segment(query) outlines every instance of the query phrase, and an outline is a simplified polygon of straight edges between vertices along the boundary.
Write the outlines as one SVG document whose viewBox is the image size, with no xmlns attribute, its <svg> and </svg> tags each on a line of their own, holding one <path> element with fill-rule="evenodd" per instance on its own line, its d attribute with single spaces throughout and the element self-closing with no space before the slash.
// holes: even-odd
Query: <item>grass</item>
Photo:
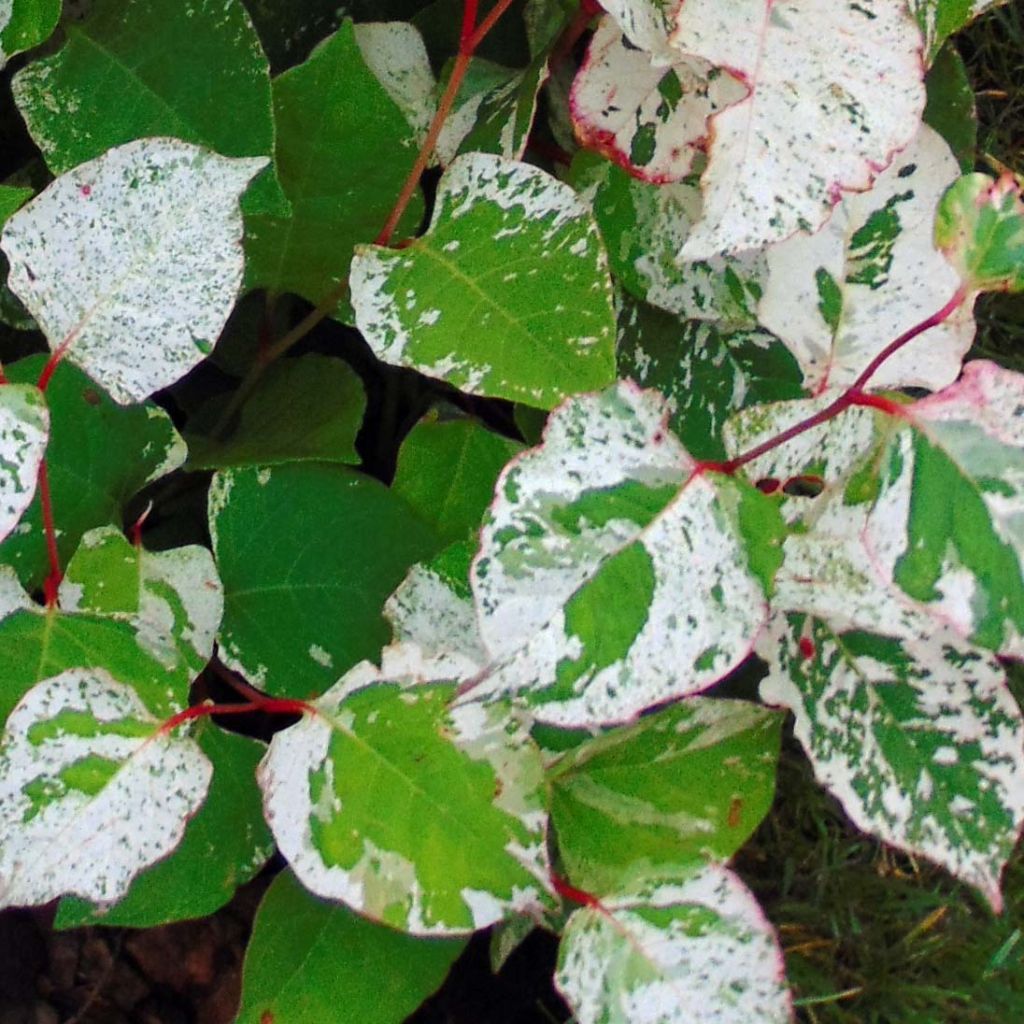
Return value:
<svg viewBox="0 0 1024 1024">
<path fill-rule="evenodd" d="M 1024 851 L 1019 848 L 1004 877 L 1006 910 L 997 917 L 971 888 L 955 883 L 945 872 L 887 849 L 853 829 L 836 803 L 820 789 L 796 743 L 788 743 L 780 767 L 777 798 L 773 811 L 736 863 L 780 932 L 801 1021 L 805 1024 L 1021 1024 L 1024 1020 Z M 978 98 L 979 153 L 1024 173 L 1024 0 L 1014 1 L 985 15 L 957 39 Z M 1024 372 L 1024 296 L 988 296 L 977 307 L 979 330 L 972 356 L 989 358 Z M 1015 692 L 1024 695 L 1024 670 L 1015 670 Z"/>
</svg>

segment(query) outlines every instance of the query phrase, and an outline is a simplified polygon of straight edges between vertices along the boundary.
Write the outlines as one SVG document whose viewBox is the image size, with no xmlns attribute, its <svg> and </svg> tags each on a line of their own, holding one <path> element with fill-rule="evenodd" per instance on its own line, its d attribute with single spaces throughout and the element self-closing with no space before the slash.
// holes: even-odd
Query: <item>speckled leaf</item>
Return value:
<svg viewBox="0 0 1024 1024">
<path fill-rule="evenodd" d="M 953 264 L 968 291 L 1018 291 L 1024 288 L 1024 203 L 1019 186 L 1011 174 L 1006 174 L 997 180 L 978 173 L 963 176 L 946 193 L 939 206 L 935 227 L 935 242 Z"/>
<path fill-rule="evenodd" d="M 171 670 L 183 664 L 197 675 L 210 659 L 223 610 L 223 592 L 210 551 L 198 544 L 161 552 L 151 552 L 132 544 L 116 527 L 102 527 L 88 532 L 68 565 L 59 592 L 61 608 L 68 612 L 84 612 L 109 616 L 132 623 L 137 631 L 139 645 Z"/>
<path fill-rule="evenodd" d="M 678 56 L 678 52 L 671 47 L 670 36 L 675 24 L 674 18 L 683 0 L 607 0 L 601 5 L 617 23 L 631 44 L 635 47 L 648 52 L 662 66 L 672 63 Z"/>
<path fill-rule="evenodd" d="M 729 477 L 701 471 L 667 428 L 668 407 L 656 393 L 625 382 L 605 392 L 570 400 L 550 417 L 542 445 L 515 460 L 500 477 L 496 497 L 484 526 L 472 578 L 483 638 L 491 657 L 489 672 L 472 691 L 474 698 L 500 693 L 519 693 L 539 721 L 566 726 L 624 722 L 653 704 L 706 689 L 746 658 L 766 615 L 765 590 L 771 585 L 782 524 L 773 505 L 753 488 Z"/>
<path fill-rule="evenodd" d="M 265 746 L 254 739 L 224 731 L 207 719 L 199 724 L 193 738 L 214 767 L 207 797 L 199 811 L 188 821 L 183 839 L 173 853 L 137 876 L 125 896 L 112 906 L 96 906 L 78 897 L 67 897 L 60 903 L 54 923 L 56 928 L 72 928 L 98 924 L 141 928 L 208 916 L 227 904 L 238 887 L 251 879 L 264 866 L 274 847 L 263 816 L 261 796 L 255 781 L 255 770 Z"/>
<path fill-rule="evenodd" d="M 189 434 L 189 469 L 216 469 L 249 465 L 269 466 L 298 461 L 320 461 L 356 464 L 361 460 L 354 447 L 366 407 L 366 394 L 361 380 L 347 364 L 336 358 L 310 353 L 298 359 L 283 359 L 268 366 L 255 390 L 240 411 L 238 426 L 221 442 L 205 436 Z M 202 412 L 212 425 L 218 423 L 224 410 L 224 396 L 216 396 Z"/>
<path fill-rule="evenodd" d="M 284 871 L 275 878 L 259 906 L 245 960 L 241 1004 L 236 1024 L 267 1024 L 268 1020 L 291 1024 L 321 1024 L 338 1018 L 339 1010 L 351 1019 L 376 1024 L 401 1024 L 441 983 L 451 965 L 465 947 L 464 939 L 419 939 L 369 921 L 340 904 L 317 899 L 298 882 L 292 872 Z M 343 951 L 343 955 L 323 955 L 328 951 Z"/>
<path fill-rule="evenodd" d="M 59 178 L 6 222 L 0 243 L 11 264 L 9 284 L 39 324 L 53 350 L 66 345 L 68 356 L 123 404 L 138 401 L 178 380 L 210 352 L 235 302 L 243 271 L 239 198 L 251 177 L 267 162 L 262 159 L 231 160 L 175 139 L 146 139 L 121 146 Z"/>
<path fill-rule="evenodd" d="M 967 25 L 973 19 L 988 10 L 1006 2 L 1006 0 L 909 0 L 910 7 L 917 18 L 925 37 L 925 51 L 929 61 L 933 59 L 944 41 L 951 35 Z"/>
<path fill-rule="evenodd" d="M 528 912 L 540 906 L 547 884 L 545 785 L 539 751 L 502 705 L 448 707 L 456 692 L 453 684 L 408 688 L 380 679 L 374 666 L 364 663 L 315 702 L 316 713 L 275 736 L 259 772 L 268 820 L 281 851 L 305 886 L 316 894 L 343 902 L 369 918 L 416 935 L 460 935 L 484 928 L 515 911 Z"/>
<path fill-rule="evenodd" d="M 593 894 L 614 893 L 639 876 L 651 877 L 676 866 L 728 860 L 747 840 L 772 805 L 782 717 L 752 703 L 694 697 L 647 717 L 629 728 L 615 729 L 574 749 L 548 770 L 552 786 L 552 820 L 562 864 L 574 884 Z"/>
<path fill-rule="evenodd" d="M 855 824 L 901 849 L 929 857 L 983 892 L 997 911 L 1001 905 L 999 876 L 1016 843 L 1024 820 L 1024 731 L 1019 710 L 1005 682 L 1003 671 L 993 657 L 961 643 L 952 632 L 921 616 L 919 631 L 865 628 L 792 613 L 778 616 L 763 646 L 773 651 L 771 674 L 761 687 L 764 700 L 791 708 L 796 714 L 796 734 L 809 754 L 819 780 L 838 798 Z"/>
<path fill-rule="evenodd" d="M 755 327 L 757 306 L 768 270 L 763 252 L 747 252 L 692 262 L 679 262 L 678 253 L 700 215 L 701 198 L 698 186 L 692 180 L 668 185 L 652 185 L 630 176 L 617 166 L 586 152 L 574 159 L 571 172 L 573 183 L 593 204 L 594 213 L 608 250 L 610 266 L 618 282 L 636 297 L 668 311 L 693 319 L 724 322 L 730 326 Z"/>
<path fill-rule="evenodd" d="M 0 69 L 14 55 L 37 46 L 43 42 L 51 35 L 59 20 L 62 4 L 61 0 L 0 0 Z"/>
<path fill-rule="evenodd" d="M 711 323 L 683 320 L 645 304 L 625 299 L 619 313 L 618 363 L 620 376 L 631 378 L 642 386 L 656 388 L 666 399 L 671 409 L 669 424 L 695 459 L 720 460 L 726 457 L 721 433 L 728 418 L 741 409 L 759 403 L 802 397 L 802 374 L 791 352 L 776 338 L 764 330 L 727 330 Z"/>
<path fill-rule="evenodd" d="M 793 1019 L 791 998 L 785 986 L 783 957 L 772 929 L 756 901 L 737 876 L 724 867 L 711 866 L 675 882 L 652 883 L 602 900 L 602 908 L 585 907 L 575 911 L 563 931 L 555 980 L 580 1024 L 786 1024 Z"/>
<path fill-rule="evenodd" d="M 925 101 L 920 30 L 904 4 L 885 0 L 735 0 L 685 0 L 678 14 L 672 42 L 679 50 L 729 70 L 749 87 L 749 96 L 713 117 L 708 167 L 702 178 L 705 202 L 702 216 L 681 253 L 690 260 L 756 247 L 782 239 L 798 231 L 814 232 L 827 218 L 844 191 L 862 191 L 916 133 Z M 856 47 L 842 49 L 837 40 L 856 39 Z"/>
<path fill-rule="evenodd" d="M 980 645 L 1013 657 L 1024 657 L 1024 376 L 985 361 L 967 363 L 962 380 L 945 391 L 911 405 L 879 460 L 879 488 L 867 525 L 866 537 L 874 563 L 912 599 Z"/>
<path fill-rule="evenodd" d="M 357 661 L 377 656 L 390 635 L 381 611 L 385 601 L 412 564 L 432 554 L 440 546 L 432 529 L 415 515 L 408 505 L 378 482 L 340 465 L 304 463 L 268 468 L 244 468 L 217 473 L 210 489 L 210 524 L 215 556 L 225 589 L 225 612 L 219 639 L 221 657 L 261 688 L 276 695 L 306 698 L 323 692 Z"/>
<path fill-rule="evenodd" d="M 145 137 L 170 136 L 204 146 L 226 157 L 271 156 L 273 148 L 269 66 L 242 0 L 93 0 L 88 18 L 65 23 L 66 43 L 58 53 L 34 61 L 16 75 L 12 87 L 20 112 L 52 171 L 56 176 L 117 146 Z M 268 169 L 248 198 L 263 204 L 282 203 L 279 187 Z"/>
<path fill-rule="evenodd" d="M 0 384 L 0 540 L 8 536 L 32 502 L 35 492 L 39 468 L 45 454 L 49 432 L 49 413 L 43 394 L 32 385 Z"/>
<path fill-rule="evenodd" d="M 441 180 L 434 217 L 428 233 L 400 251 L 367 246 L 356 250 L 351 281 L 357 324 L 378 356 L 387 362 L 409 366 L 471 392 L 549 408 L 568 394 L 608 384 L 614 377 L 614 317 L 606 259 L 596 226 L 584 205 L 569 187 L 534 167 L 484 154 L 470 154 L 455 161 Z"/>
<path fill-rule="evenodd" d="M 696 158 L 707 148 L 710 116 L 743 99 L 747 90 L 731 74 L 713 69 L 707 61 L 679 55 L 669 67 L 653 62 L 650 54 L 630 44 L 611 17 L 603 18 L 592 40 L 586 58 L 573 83 L 570 100 L 575 132 L 583 146 L 599 151 L 641 179 L 658 184 L 679 181 L 689 174 Z"/>
<path fill-rule="evenodd" d="M 880 175 L 870 192 L 846 197 L 837 207 L 829 223 L 813 237 L 798 235 L 767 251 L 769 273 L 758 312 L 760 322 L 790 347 L 802 367 L 809 390 L 849 386 L 888 343 L 944 306 L 959 288 L 958 276 L 933 243 L 934 211 L 942 195 L 960 172 L 948 145 L 931 129 L 923 125 L 914 142 Z M 963 309 L 887 360 L 871 380 L 872 387 L 921 387 L 936 390 L 954 381 L 976 331 L 969 307 Z"/>
<path fill-rule="evenodd" d="M 139 489 L 171 472 L 184 462 L 187 450 L 166 413 L 152 403 L 126 408 L 117 405 L 76 368 L 62 363 L 51 380 L 45 396 L 50 413 L 50 439 L 46 454 L 52 502 L 56 518 L 58 551 L 63 565 L 72 556 L 86 530 L 120 520 L 123 506 Z M 49 569 L 38 494 L 14 532 L 0 546 L 0 562 L 13 566 L 27 589 L 38 589 Z M 9 381 L 34 385 L 45 362 L 44 356 L 34 356 L 4 367 Z"/>
<path fill-rule="evenodd" d="M 201 806 L 213 769 L 196 742 L 177 733 L 160 734 L 160 723 L 131 688 L 101 670 L 73 669 L 33 687 L 8 719 L 0 744 L 0 906 L 39 906 L 63 894 L 75 894 L 99 903 L 110 903 L 124 896 L 137 873 L 171 852 L 180 841 L 188 818 Z"/>
<path fill-rule="evenodd" d="M 465 540 L 477 531 L 484 513 L 493 496 L 495 482 L 502 468 L 522 449 L 522 445 L 489 431 L 473 419 L 443 421 L 425 420 L 414 427 L 402 444 L 392 488 L 424 519 L 433 525 L 444 542 L 449 543 Z"/>
<path fill-rule="evenodd" d="M 317 48 L 306 62 L 274 79 L 273 90 L 278 175 L 291 207 L 290 217 L 270 213 L 246 217 L 247 286 L 295 293 L 317 304 L 346 278 L 354 244 L 371 241 L 379 232 L 415 159 L 418 142 L 403 113 L 366 64 L 349 20 Z M 422 217 L 423 205 L 417 194 L 399 228 L 410 234 Z"/>
</svg>

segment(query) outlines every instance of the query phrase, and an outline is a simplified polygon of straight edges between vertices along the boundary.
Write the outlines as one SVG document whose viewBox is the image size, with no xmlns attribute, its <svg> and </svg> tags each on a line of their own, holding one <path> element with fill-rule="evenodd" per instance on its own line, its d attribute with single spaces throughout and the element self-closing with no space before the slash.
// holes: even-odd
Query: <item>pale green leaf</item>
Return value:
<svg viewBox="0 0 1024 1024">
<path fill-rule="evenodd" d="M 482 153 L 456 159 L 440 182 L 433 222 L 427 234 L 400 250 L 360 247 L 353 262 L 351 285 L 357 324 L 376 354 L 386 362 L 412 367 L 473 393 L 518 400 L 549 409 L 568 394 L 607 384 L 614 376 L 614 317 L 606 259 L 595 223 L 573 190 L 536 168 Z"/>
</svg>

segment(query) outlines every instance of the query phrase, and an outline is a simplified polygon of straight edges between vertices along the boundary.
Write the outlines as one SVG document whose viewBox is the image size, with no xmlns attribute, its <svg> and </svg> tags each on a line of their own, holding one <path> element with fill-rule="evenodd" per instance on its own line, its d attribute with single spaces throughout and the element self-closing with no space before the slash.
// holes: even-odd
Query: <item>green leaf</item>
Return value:
<svg viewBox="0 0 1024 1024">
<path fill-rule="evenodd" d="M 785 986 L 783 958 L 776 939 L 757 902 L 735 874 L 714 865 L 676 881 L 653 882 L 602 900 L 601 906 L 576 909 L 563 931 L 555 980 L 580 1024 L 635 1024 L 640 1021 L 656 1024 L 786 1024 L 793 1019 L 791 997 Z"/>
<path fill-rule="evenodd" d="M 37 46 L 49 38 L 56 26 L 60 17 L 62 4 L 61 0 L 1 0 L 0 5 L 0 69 L 14 55 Z"/>
<path fill-rule="evenodd" d="M 113 617 L 134 624 L 141 647 L 171 670 L 183 664 L 197 675 L 210 659 L 223 610 L 223 591 L 209 550 L 196 544 L 163 552 L 150 552 L 130 543 L 119 529 L 108 526 L 89 531 L 68 565 L 58 593 L 62 610 L 69 612 L 85 612 Z"/>
<path fill-rule="evenodd" d="M 61 350 L 123 404 L 139 401 L 182 377 L 210 352 L 236 300 L 243 270 L 242 223 L 237 201 L 254 174 L 267 162 L 262 159 L 230 160 L 176 139 L 146 139 L 120 146 L 60 177 L 6 222 L 0 242 L 10 262 L 9 284 L 41 327 L 52 350 Z"/>
<path fill-rule="evenodd" d="M 889 342 L 941 309 L 958 290 L 957 275 L 933 245 L 934 210 L 947 187 L 958 177 L 958 165 L 948 146 L 934 130 L 923 125 L 914 140 L 897 156 L 868 192 L 848 196 L 837 206 L 827 227 L 813 236 L 798 235 L 767 251 L 768 275 L 758 312 L 760 323 L 789 346 L 804 372 L 806 385 L 814 393 L 850 385 Z M 969 305 L 889 358 L 871 378 L 871 387 L 944 387 L 957 378 L 962 361 L 974 338 L 975 327 Z"/>
<path fill-rule="evenodd" d="M 684 320 L 645 304 L 625 298 L 619 311 L 618 372 L 645 387 L 655 388 L 666 398 L 672 411 L 668 422 L 694 458 L 714 461 L 726 458 L 721 433 L 727 419 L 739 410 L 758 403 L 802 397 L 803 376 L 792 353 L 776 338 L 764 330 L 727 330 L 715 324 Z"/>
<path fill-rule="evenodd" d="M 927 103 L 924 113 L 924 122 L 934 129 L 944 138 L 956 157 L 963 173 L 971 173 L 976 161 L 978 137 L 978 122 L 974 92 L 965 64 L 954 44 L 950 42 L 942 47 L 926 77 Z"/>
<path fill-rule="evenodd" d="M 764 253 L 754 252 L 711 258 L 693 263 L 679 261 L 678 254 L 701 210 L 700 191 L 692 181 L 657 186 L 631 177 L 622 169 L 589 153 L 580 153 L 574 161 L 570 173 L 574 185 L 584 196 L 592 197 L 594 213 L 608 249 L 611 268 L 618 282 L 632 295 L 662 309 L 690 319 L 720 322 L 727 326 L 753 328 L 767 270 Z"/>
<path fill-rule="evenodd" d="M 945 40 L 987 10 L 1006 2 L 1006 0 L 910 0 L 910 8 L 917 18 L 925 38 L 925 54 L 929 62 L 933 59 Z"/>
<path fill-rule="evenodd" d="M 961 381 L 946 390 L 909 406 L 880 456 L 878 489 L 864 535 L 876 568 L 939 619 L 950 624 L 972 642 L 1012 657 L 1024 657 L 1024 376 L 983 361 L 967 363 Z"/>
<path fill-rule="evenodd" d="M 277 133 L 276 158 L 279 177 L 292 209 L 291 216 L 260 215 L 247 217 L 247 285 L 300 295 L 317 304 L 346 279 L 354 245 L 372 240 L 380 230 L 417 155 L 418 144 L 401 111 L 364 62 L 350 21 L 346 21 L 338 32 L 322 43 L 305 63 L 276 78 L 272 89 Z M 417 195 L 399 229 L 411 234 L 422 217 L 422 203 Z"/>
<path fill-rule="evenodd" d="M 146 927 L 208 916 L 227 903 L 238 888 L 262 869 L 274 846 L 263 817 L 261 797 L 253 775 L 264 750 L 263 743 L 223 730 L 207 720 L 199 725 L 194 739 L 213 766 L 213 775 L 204 804 L 189 821 L 181 843 L 170 855 L 136 877 L 126 895 L 111 907 L 98 906 L 71 896 L 60 902 L 54 926 L 59 929 L 96 925 Z"/>
<path fill-rule="evenodd" d="M 935 224 L 935 243 L 951 262 L 969 291 L 1018 291 L 1024 289 L 1024 209 L 1019 186 L 1011 174 L 1005 174 L 997 181 L 982 173 L 964 175 L 948 189 L 939 206 Z"/>
<path fill-rule="evenodd" d="M 595 894 L 613 893 L 637 877 L 658 875 L 678 866 L 700 865 L 709 860 L 726 862 L 748 839 L 772 805 L 782 717 L 754 704 L 697 697 L 644 718 L 632 727 L 615 729 L 570 751 L 548 771 L 552 786 L 552 819 L 562 864 L 575 885 Z"/>
<path fill-rule="evenodd" d="M 540 755 L 528 734 L 501 705 L 448 707 L 456 689 L 453 684 L 407 687 L 383 680 L 374 666 L 364 662 L 314 703 L 314 713 L 274 737 L 259 773 L 268 819 L 280 850 L 307 888 L 389 926 L 419 935 L 460 935 L 484 928 L 515 912 L 538 912 L 547 888 L 545 785 Z"/>
<path fill-rule="evenodd" d="M 383 485 L 343 466 L 309 463 L 266 468 L 243 468 L 217 473 L 210 490 L 210 525 L 217 563 L 225 589 L 225 614 L 219 639 L 222 656 L 254 683 L 273 694 L 302 698 L 322 693 L 356 662 L 377 655 L 389 637 L 381 608 L 412 563 L 430 555 L 439 546 L 434 531 Z"/>
<path fill-rule="evenodd" d="M 463 419 L 446 421 L 422 420 L 404 440 L 399 452 L 397 468 L 392 487 L 423 519 L 431 524 L 445 543 L 461 542 L 477 532 L 484 513 L 493 496 L 495 483 L 502 468 L 522 449 L 522 445 L 489 431 L 474 420 Z"/>
<path fill-rule="evenodd" d="M 354 464 L 360 461 L 355 445 L 366 407 L 366 396 L 361 380 L 347 364 L 336 358 L 312 354 L 296 359 L 281 360 L 268 367 L 256 388 L 241 410 L 237 427 L 223 442 L 196 434 L 188 434 L 189 469 L 215 469 L 255 465 L 269 466 L 298 461 L 318 461 Z M 215 422 L 223 411 L 225 399 L 219 396 L 211 400 L 207 418 Z"/>
<path fill-rule="evenodd" d="M 58 530 L 58 551 L 63 565 L 72 556 L 85 532 L 93 527 L 120 521 L 123 506 L 141 487 L 170 473 L 184 462 L 186 449 L 166 413 L 151 403 L 129 408 L 119 407 L 72 365 L 62 364 L 54 375 L 45 394 L 51 417 L 51 433 L 46 455 L 53 508 Z M 26 589 L 39 588 L 48 570 L 45 539 L 41 523 L 40 503 L 37 495 L 17 530 L 0 545 L 0 562 L 13 566 Z M 5 367 L 9 381 L 34 384 L 46 360 L 42 356 L 34 356 Z"/>
<path fill-rule="evenodd" d="M 341 14 L 336 0 L 291 0 L 285 5 L 276 0 L 244 0 L 245 6 L 251 17 L 263 46 L 275 71 L 297 64 L 307 56 L 310 49 L 338 26 Z"/>
<path fill-rule="evenodd" d="M 45 455 L 49 432 L 49 413 L 44 396 L 38 389 L 30 385 L 0 383 L 0 541 L 9 535 L 33 500 L 40 466 Z"/>
<path fill-rule="evenodd" d="M 22 206 L 34 193 L 34 189 L 4 185 L 0 185 L 0 225 L 4 224 L 14 212 Z"/>
<path fill-rule="evenodd" d="M 625 383 L 597 395 L 578 397 L 559 408 L 549 420 L 543 445 L 519 457 L 503 474 L 481 536 L 481 549 L 473 568 L 473 589 L 491 665 L 472 696 L 519 693 L 540 721 L 567 727 L 622 722 L 651 705 L 706 689 L 745 659 L 766 616 L 765 594 L 779 558 L 782 523 L 773 504 L 748 485 L 699 468 L 666 427 L 667 407 L 656 394 Z"/>
<path fill-rule="evenodd" d="M 761 684 L 764 701 L 791 708 L 796 715 L 795 733 L 809 754 L 818 779 L 838 798 L 855 825 L 912 854 L 926 856 L 981 890 L 998 912 L 1002 905 L 998 879 L 1024 826 L 1024 723 L 995 658 L 960 642 L 951 631 L 920 615 L 913 630 L 894 618 L 874 629 L 859 625 L 869 616 L 847 614 L 823 619 L 796 613 L 778 616 L 762 648 L 772 652 L 770 677 Z"/>
<path fill-rule="evenodd" d="M 161 722 L 130 687 L 100 669 L 71 669 L 32 688 L 7 720 L 0 746 L 0 907 L 41 905 L 69 893 L 103 904 L 122 898 L 137 873 L 171 852 L 181 839 L 187 821 L 200 807 L 210 782 L 212 767 L 194 740 L 160 730 Z"/>
<path fill-rule="evenodd" d="M 450 967 L 465 947 L 465 940 L 415 938 L 366 920 L 342 905 L 318 899 L 305 890 L 289 870 L 276 877 L 260 904 L 245 959 L 241 1006 L 236 1024 L 265 1024 L 269 1020 L 298 1024 L 320 1024 L 337 1018 L 339 1010 L 349 1019 L 375 1024 L 400 1024 L 441 984 Z"/>
<path fill-rule="evenodd" d="M 536 168 L 484 154 L 470 154 L 455 161 L 441 180 L 433 220 L 428 233 L 400 251 L 361 246 L 352 264 L 352 295 L 357 324 L 378 356 L 387 362 L 412 367 L 473 393 L 519 400 L 548 409 L 573 392 L 606 385 L 614 378 L 614 317 L 606 260 L 594 222 L 572 190 Z"/>
<path fill-rule="evenodd" d="M 145 137 L 170 136 L 207 147 L 226 157 L 272 156 L 274 131 L 271 114 L 269 68 L 250 20 L 241 0 L 96 0 L 85 22 L 65 24 L 67 43 L 56 55 L 32 62 L 15 76 L 12 87 L 20 112 L 55 176 L 122 144 Z M 280 191 L 269 170 L 252 197 L 263 203 L 281 202 Z"/>
</svg>

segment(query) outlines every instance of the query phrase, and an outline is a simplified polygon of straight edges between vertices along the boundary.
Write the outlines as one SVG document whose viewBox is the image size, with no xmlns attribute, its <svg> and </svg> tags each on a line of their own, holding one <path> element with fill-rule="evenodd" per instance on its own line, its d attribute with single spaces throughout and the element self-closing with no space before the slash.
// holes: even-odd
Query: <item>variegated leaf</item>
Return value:
<svg viewBox="0 0 1024 1024">
<path fill-rule="evenodd" d="M 62 609 L 68 612 L 88 612 L 129 621 L 137 628 L 139 644 L 162 663 L 173 669 L 182 660 L 197 674 L 209 661 L 223 611 L 223 590 L 211 553 L 203 546 L 193 545 L 162 552 L 150 552 L 130 543 L 119 529 L 103 526 L 87 533 L 67 568 L 59 594 Z"/>
<path fill-rule="evenodd" d="M 581 1024 L 785 1024 L 793 1019 L 791 998 L 785 986 L 783 957 L 773 931 L 754 898 L 735 874 L 723 867 L 710 866 L 678 881 L 652 883 L 603 900 L 601 906 L 576 909 L 563 931 L 555 981 Z"/>
<path fill-rule="evenodd" d="M 704 213 L 682 251 L 683 258 L 693 260 L 765 245 L 800 231 L 813 233 L 828 217 L 844 191 L 863 191 L 917 131 L 925 101 L 920 29 L 905 6 L 892 0 L 688 0 L 680 7 L 671 41 L 680 51 L 727 70 L 748 85 L 749 96 L 713 117 L 708 167 L 702 178 Z M 856 40 L 856 46 L 841 48 L 839 40 Z"/>
<path fill-rule="evenodd" d="M 984 174 L 969 174 L 958 180 L 943 197 L 938 209 L 935 232 L 936 243 L 953 265 L 969 292 L 988 291 L 1018 291 L 1024 288 L 1024 208 L 1020 186 L 1011 174 L 1005 174 L 996 181 Z"/>
<path fill-rule="evenodd" d="M 691 172 L 695 158 L 705 151 L 710 117 L 719 111 L 743 99 L 747 91 L 739 81 L 698 58 L 677 57 L 669 67 L 653 62 L 650 54 L 629 44 L 613 19 L 603 18 L 590 45 L 586 59 L 574 81 L 570 101 L 576 135 L 584 146 L 601 153 L 645 181 L 660 184 L 679 181 Z"/>
<path fill-rule="evenodd" d="M 318 895 L 339 900 L 368 917 L 415 935 L 458 935 L 484 928 L 515 912 L 529 913 L 540 908 L 547 885 L 545 789 L 539 750 L 503 707 L 474 704 L 450 709 L 454 684 L 408 687 L 382 679 L 376 667 L 363 662 L 314 704 L 315 713 L 275 736 L 259 772 L 267 817 L 280 849 L 306 887 Z"/>
<path fill-rule="evenodd" d="M 717 474 L 702 472 L 667 428 L 668 408 L 660 397 L 626 382 L 604 392 L 571 400 L 550 417 L 543 444 L 512 463 L 499 480 L 495 502 L 485 523 L 471 577 L 484 641 L 492 666 L 470 695 L 520 694 L 539 721 L 566 726 L 622 722 L 656 703 L 705 689 L 745 659 L 766 614 L 765 597 L 775 567 L 781 524 L 773 505 L 750 486 Z"/>
<path fill-rule="evenodd" d="M 757 315 L 762 325 L 782 339 L 798 358 L 810 390 L 848 386 L 888 343 L 941 308 L 959 288 L 958 276 L 932 242 L 935 209 L 946 188 L 959 176 L 958 163 L 946 144 L 934 130 L 923 125 L 913 143 L 881 174 L 870 191 L 843 199 L 827 225 L 813 236 L 798 235 L 767 251 L 768 277 Z M 974 321 L 966 306 L 889 359 L 871 379 L 872 387 L 921 387 L 937 390 L 955 380 L 974 335 Z"/>
<path fill-rule="evenodd" d="M 201 805 L 212 777 L 211 765 L 194 740 L 160 730 L 161 723 L 130 688 L 100 669 L 73 669 L 40 683 L 27 694 L 9 718 L 0 744 L 0 906 L 38 905 L 70 893 L 97 903 L 110 903 L 124 896 L 136 874 L 172 851 L 183 836 L 187 820 Z"/>
<path fill-rule="evenodd" d="M 855 825 L 900 848 L 929 858 L 982 891 L 997 911 L 1002 905 L 998 879 L 1024 824 L 1024 723 L 995 657 L 966 645 L 952 632 L 924 616 L 906 613 L 886 622 L 879 613 L 894 602 L 883 594 L 873 609 L 858 601 L 861 623 L 851 622 L 850 605 L 831 620 L 794 612 L 777 615 L 761 647 L 770 654 L 771 675 L 761 684 L 764 701 L 791 708 L 796 716 L 796 734 L 807 751 L 819 780 L 841 803 Z"/>
<path fill-rule="evenodd" d="M 594 214 L 607 246 L 612 272 L 627 291 L 655 306 L 689 319 L 721 322 L 730 326 L 755 327 L 757 310 L 767 272 L 766 258 L 762 252 L 748 252 L 693 262 L 679 262 L 678 254 L 701 212 L 700 190 L 692 180 L 666 185 L 652 185 L 630 176 L 616 166 L 591 154 L 579 154 L 572 167 L 573 184 L 593 206 Z"/>
<path fill-rule="evenodd" d="M 916 16 L 925 38 L 925 51 L 930 63 L 935 56 L 945 40 L 984 12 L 1006 2 L 1006 0 L 909 0 L 910 8 Z"/>
<path fill-rule="evenodd" d="M 879 460 L 879 487 L 867 525 L 866 537 L 874 563 L 908 595 L 977 644 L 1009 656 L 1024 657 L 1024 376 L 983 361 L 967 363 L 962 380 L 945 391 L 910 405 Z"/>
<path fill-rule="evenodd" d="M 0 0 L 0 68 L 4 67 L 9 59 L 19 53 L 37 46 L 48 38 L 56 26 L 61 13 L 61 0 Z"/>
<path fill-rule="evenodd" d="M 33 499 L 40 465 L 45 455 L 49 433 L 49 413 L 43 394 L 34 386 L 5 383 L 0 386 L 0 540 L 6 537 L 16 526 Z"/>
<path fill-rule="evenodd" d="M 263 158 L 229 159 L 175 139 L 157 138 L 127 143 L 61 176 L 7 221 L 0 244 L 11 262 L 9 284 L 42 328 L 52 349 L 66 347 L 69 357 L 122 404 L 136 402 L 179 379 L 210 352 L 234 304 L 243 273 L 242 222 L 237 201 L 252 177 L 268 162 Z"/>
<path fill-rule="evenodd" d="M 683 0 L 605 0 L 601 5 L 617 23 L 628 40 L 634 47 L 648 52 L 655 61 L 663 65 L 671 64 L 679 56 L 670 45 L 670 36 L 675 24 L 674 18 Z"/>
<path fill-rule="evenodd" d="M 445 380 L 466 391 L 549 408 L 569 394 L 604 385 L 614 378 L 614 317 L 607 263 L 595 223 L 580 198 L 567 186 L 534 167 L 485 154 L 468 154 L 455 161 L 441 180 L 431 229 L 402 250 L 358 246 L 352 267 L 351 285 L 357 325 L 378 357 Z"/>
</svg>

